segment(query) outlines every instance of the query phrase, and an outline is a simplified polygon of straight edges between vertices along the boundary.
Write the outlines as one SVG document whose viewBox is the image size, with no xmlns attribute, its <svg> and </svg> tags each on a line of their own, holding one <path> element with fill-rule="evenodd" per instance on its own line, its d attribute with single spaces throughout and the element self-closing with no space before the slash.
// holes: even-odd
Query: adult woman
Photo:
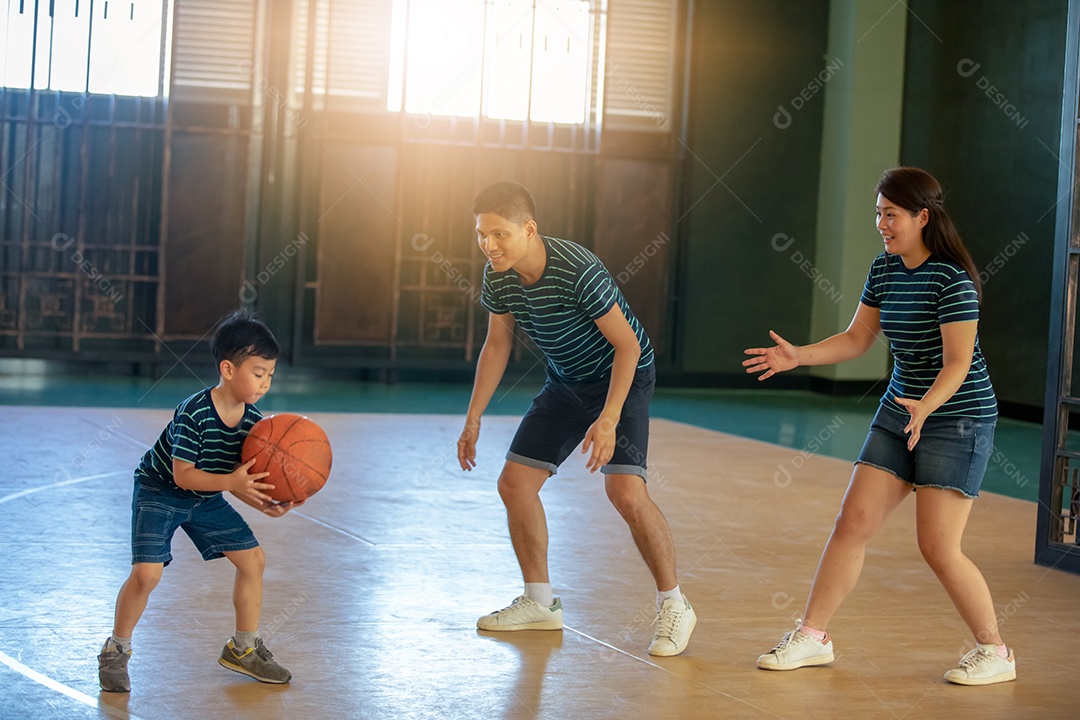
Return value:
<svg viewBox="0 0 1080 720">
<path fill-rule="evenodd" d="M 895 360 L 892 376 L 855 467 L 841 510 L 820 561 L 802 621 L 773 650 L 757 659 L 760 669 L 788 670 L 831 662 L 834 656 L 826 625 L 857 582 L 863 563 L 866 543 L 878 531 L 891 512 L 916 488 L 918 547 L 973 634 L 977 646 L 944 676 L 947 681 L 971 686 L 1015 680 L 1015 660 L 1000 638 L 991 594 L 979 569 L 961 552 L 961 537 L 989 459 L 997 415 L 996 401 L 977 338 L 980 284 L 975 267 L 942 203 L 942 188 L 931 175 L 917 168 L 901 167 L 886 171 L 877 185 L 877 228 L 884 240 L 885 252 L 874 260 L 856 314 L 847 330 L 815 344 L 797 347 L 770 331 L 776 347 L 748 349 L 747 373 L 762 373 L 760 380 L 799 366 L 837 363 L 863 355 L 884 332 Z"/>
</svg>

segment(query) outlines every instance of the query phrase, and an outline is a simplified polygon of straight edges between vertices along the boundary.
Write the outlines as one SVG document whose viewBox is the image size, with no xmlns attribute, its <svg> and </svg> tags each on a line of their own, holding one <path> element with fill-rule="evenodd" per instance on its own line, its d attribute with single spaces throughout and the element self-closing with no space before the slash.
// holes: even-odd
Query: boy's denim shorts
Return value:
<svg viewBox="0 0 1080 720">
<path fill-rule="evenodd" d="M 591 382 L 568 382 L 552 377 L 549 371 L 548 379 L 521 421 L 506 457 L 508 461 L 557 473 L 558 467 L 582 442 L 587 431 L 603 409 L 610 386 L 610 379 Z M 655 364 L 637 370 L 623 407 L 622 414 L 616 428 L 616 445 L 612 459 L 600 469 L 603 474 L 630 474 L 646 478 L 649 425 L 649 405 L 655 386 Z"/>
<path fill-rule="evenodd" d="M 220 493 L 208 498 L 182 497 L 155 490 L 136 481 L 133 495 L 131 535 L 132 563 L 163 563 L 167 565 L 172 561 L 171 542 L 176 529 L 182 528 L 191 539 L 205 561 L 223 557 L 224 552 L 252 549 L 260 545 L 247 523 Z"/>
<path fill-rule="evenodd" d="M 987 421 L 969 417 L 929 416 L 923 424 L 918 442 L 912 452 L 907 449 L 908 436 L 903 431 L 911 417 L 882 406 L 878 410 L 856 463 L 861 463 L 887 471 L 914 488 L 927 487 L 955 490 L 970 498 L 977 497 L 992 452 L 996 420 Z"/>
</svg>

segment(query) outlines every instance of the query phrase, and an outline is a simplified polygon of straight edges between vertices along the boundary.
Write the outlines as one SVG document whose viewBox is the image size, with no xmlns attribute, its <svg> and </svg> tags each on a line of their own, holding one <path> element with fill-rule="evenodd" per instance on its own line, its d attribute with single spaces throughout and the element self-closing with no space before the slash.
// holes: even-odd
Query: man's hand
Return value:
<svg viewBox="0 0 1080 720">
<path fill-rule="evenodd" d="M 478 439 L 480 428 L 480 420 L 467 420 L 464 428 L 457 443 L 458 458 L 461 468 L 466 471 L 470 471 L 476 464 L 475 460 L 476 456 L 476 444 Z"/>
<path fill-rule="evenodd" d="M 581 450 L 582 454 L 588 453 L 591 447 L 592 453 L 588 461 L 587 467 L 591 473 L 600 469 L 611 460 L 616 444 L 616 428 L 619 420 L 602 415 L 590 426 L 585 436 Z"/>
</svg>

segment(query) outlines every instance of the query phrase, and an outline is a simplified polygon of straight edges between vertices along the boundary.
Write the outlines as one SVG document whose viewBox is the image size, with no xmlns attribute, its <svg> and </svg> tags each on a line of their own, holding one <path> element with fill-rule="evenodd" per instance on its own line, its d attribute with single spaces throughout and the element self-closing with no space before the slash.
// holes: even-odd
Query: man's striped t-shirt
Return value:
<svg viewBox="0 0 1080 720">
<path fill-rule="evenodd" d="M 894 401 L 895 397 L 920 400 L 930 388 L 943 367 L 943 344 L 940 326 L 952 322 L 977 321 L 979 317 L 978 297 L 973 282 L 962 268 L 932 256 L 917 268 L 909 269 L 904 265 L 900 256 L 883 253 L 873 261 L 860 302 L 870 307 L 880 308 L 880 325 L 890 344 L 894 366 L 889 386 L 881 400 L 882 406 L 906 414 L 907 410 Z M 960 388 L 933 414 L 991 419 L 997 417 L 997 403 L 977 336 L 970 368 Z"/>
<path fill-rule="evenodd" d="M 515 321 L 546 356 L 550 370 L 556 377 L 569 382 L 596 381 L 609 378 L 614 357 L 614 348 L 594 322 L 605 315 L 617 304 L 637 337 L 642 352 L 637 366 L 644 369 L 653 362 L 654 356 L 650 340 L 607 269 L 593 253 L 576 243 L 542 236 L 547 256 L 543 274 L 537 282 L 526 287 L 522 285 L 516 271 L 495 272 L 489 263 L 485 268 L 481 298 L 482 307 L 495 314 L 511 313 Z"/>
<path fill-rule="evenodd" d="M 212 473 L 227 474 L 232 472 L 241 459 L 242 445 L 252 426 L 263 416 L 254 405 L 247 404 L 242 418 L 236 427 L 228 427 L 220 418 L 213 404 L 209 387 L 189 397 L 176 408 L 173 419 L 165 428 L 154 445 L 143 457 L 135 473 L 135 478 L 145 486 L 186 497 L 213 497 L 217 492 L 197 492 L 178 487 L 174 479 L 172 462 L 173 458 L 194 464 L 197 469 Z"/>
</svg>

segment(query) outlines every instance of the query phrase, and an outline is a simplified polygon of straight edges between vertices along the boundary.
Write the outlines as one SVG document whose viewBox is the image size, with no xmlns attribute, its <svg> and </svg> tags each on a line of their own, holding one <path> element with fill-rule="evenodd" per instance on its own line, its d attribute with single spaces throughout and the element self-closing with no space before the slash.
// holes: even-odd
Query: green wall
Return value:
<svg viewBox="0 0 1080 720">
<path fill-rule="evenodd" d="M 817 253 L 813 264 L 821 278 L 813 295 L 812 338 L 826 338 L 847 328 L 857 310 L 870 264 L 883 249 L 873 210 L 873 189 L 883 169 L 899 164 L 907 16 L 890 0 L 831 0 L 828 56 L 842 66 L 826 87 L 817 231 Z M 855 381 L 860 384 L 886 379 L 890 372 L 887 343 L 877 341 L 861 356 L 847 362 L 810 368 L 811 376 L 830 382 Z"/>
<path fill-rule="evenodd" d="M 682 250 L 680 294 L 677 306 L 679 328 L 677 364 L 686 373 L 741 373 L 742 348 L 767 342 L 770 326 L 796 342 L 806 342 L 810 326 L 812 282 L 790 257 L 796 252 L 813 259 L 820 159 L 824 92 L 807 90 L 810 99 L 793 101 L 826 67 L 829 2 L 733 1 L 695 2 L 692 48 L 688 172 L 681 199 L 679 234 Z M 787 239 L 773 240 L 780 233 L 795 240 L 782 251 Z M 779 114 L 782 105 L 789 117 Z"/>
<path fill-rule="evenodd" d="M 688 154 L 679 225 L 681 249 L 677 304 L 677 369 L 691 376 L 705 375 L 737 383 L 743 347 L 765 344 L 770 327 L 797 343 L 814 340 L 812 306 L 825 290 L 796 259 L 807 258 L 813 264 L 831 238 L 818 234 L 823 144 L 823 111 L 830 80 L 852 70 L 829 55 L 829 2 L 702 2 L 694 2 Z M 1007 405 L 1042 406 L 1045 374 L 1067 0 L 1008 1 L 911 0 L 906 21 L 898 4 L 883 16 L 873 33 L 906 25 L 900 162 L 932 171 L 946 188 L 946 204 L 983 274 L 985 288 L 980 336 L 999 398 Z M 872 236 L 873 216 L 868 216 L 867 235 Z"/>
<path fill-rule="evenodd" d="M 1055 204 L 1067 5 L 1066 0 L 947 2 L 940 0 L 913 0 L 909 6 L 922 22 L 909 21 L 901 158 L 905 164 L 920 166 L 933 173 L 946 188 L 946 205 L 983 275 L 984 285 L 980 339 L 1000 401 L 1042 406 L 1045 381 Z"/>
</svg>

